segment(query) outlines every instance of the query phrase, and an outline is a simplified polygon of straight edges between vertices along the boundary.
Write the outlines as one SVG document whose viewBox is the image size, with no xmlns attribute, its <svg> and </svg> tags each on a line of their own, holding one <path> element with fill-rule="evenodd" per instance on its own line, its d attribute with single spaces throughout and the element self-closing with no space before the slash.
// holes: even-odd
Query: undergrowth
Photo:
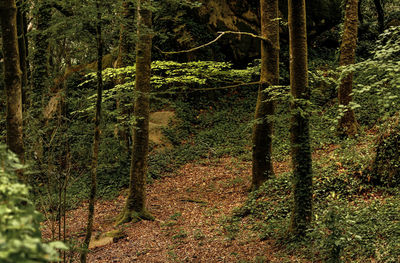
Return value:
<svg viewBox="0 0 400 263">
<path fill-rule="evenodd" d="M 314 211 L 312 224 L 305 238 L 300 240 L 292 238 L 289 230 L 292 202 L 291 173 L 283 173 L 268 181 L 258 190 L 251 193 L 244 205 L 235 209 L 232 215 L 222 222 L 227 238 L 233 239 L 242 230 L 238 227 L 244 220 L 251 230 L 258 234 L 260 240 L 274 240 L 281 252 L 280 257 L 289 258 L 294 255 L 311 262 L 364 262 L 368 261 L 385 262 L 398 262 L 400 258 L 400 199 L 396 188 L 383 188 L 375 187 L 364 178 L 363 171 L 371 160 L 371 149 L 367 147 L 372 139 L 365 137 L 358 140 L 348 140 L 341 143 L 337 148 L 317 158 L 314 165 L 314 192 L 313 201 Z"/>
</svg>

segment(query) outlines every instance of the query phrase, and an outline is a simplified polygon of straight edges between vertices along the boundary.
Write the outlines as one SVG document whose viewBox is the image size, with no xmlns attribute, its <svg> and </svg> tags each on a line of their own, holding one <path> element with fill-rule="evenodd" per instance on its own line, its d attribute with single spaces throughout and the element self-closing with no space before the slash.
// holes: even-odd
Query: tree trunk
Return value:
<svg viewBox="0 0 400 263">
<path fill-rule="evenodd" d="M 129 66 L 133 66 L 135 62 L 135 47 L 136 43 L 134 38 L 136 34 L 135 15 L 135 7 L 133 2 L 127 0 L 123 2 L 122 20 L 120 32 L 119 47 L 118 56 L 114 66 L 116 68 L 121 68 Z M 121 124 L 121 128 L 118 127 L 118 134 L 125 143 L 127 150 L 127 154 L 130 155 L 131 153 L 131 130 L 129 126 L 125 124 Z M 130 117 L 133 113 L 133 107 L 120 109 L 122 114 L 126 115 Z M 121 104 L 118 98 L 116 104 L 117 109 L 119 109 Z M 120 84 L 124 82 L 123 78 L 118 80 L 117 84 Z"/>
<path fill-rule="evenodd" d="M 136 119 L 136 126 L 133 133 L 133 144 L 130 174 L 130 179 L 129 194 L 126 201 L 125 207 L 118 220 L 117 224 L 133 221 L 138 221 L 142 219 L 149 220 L 154 219 L 147 211 L 145 207 L 146 203 L 145 186 L 148 167 L 149 121 L 149 95 L 150 91 L 151 63 L 152 32 L 150 32 L 152 19 L 152 14 L 147 5 L 150 4 L 150 0 L 138 0 L 138 32 L 137 30 L 138 39 L 136 54 L 136 80 L 135 84 L 136 96 L 134 107 Z"/>
<path fill-rule="evenodd" d="M 24 160 L 23 129 L 22 100 L 22 96 L 21 73 L 19 56 L 17 30 L 17 9 L 15 0 L 4 0 L 0 2 L 0 11 L 2 35 L 2 45 L 4 60 L 4 78 L 7 101 L 7 114 L 6 118 L 7 134 L 7 144 L 10 150 L 17 154 L 22 164 Z"/>
<path fill-rule="evenodd" d="M 123 1 L 123 9 L 122 16 L 123 18 L 121 27 L 120 32 L 119 47 L 118 56 L 115 67 L 118 68 L 129 66 L 133 66 L 135 62 L 135 56 L 134 51 L 135 43 L 134 39 L 135 31 L 135 8 L 134 4 L 130 1 Z"/>
<path fill-rule="evenodd" d="M 87 224 L 86 235 L 83 244 L 83 251 L 81 255 L 81 263 L 86 263 L 87 257 L 88 249 L 92 234 L 95 209 L 96 194 L 97 190 L 97 171 L 98 157 L 100 142 L 100 129 L 101 117 L 102 95 L 103 88 L 102 75 L 102 69 L 103 47 L 102 37 L 101 18 L 100 1 L 96 1 L 97 17 L 96 37 L 97 47 L 97 95 L 96 106 L 95 121 L 94 134 L 93 149 L 91 167 L 91 185 L 88 212 L 89 210 Z"/>
<path fill-rule="evenodd" d="M 273 123 L 271 119 L 274 113 L 274 101 L 267 101 L 270 97 L 268 92 L 262 92 L 272 85 L 277 85 L 279 81 L 279 22 L 277 19 L 279 15 L 278 0 L 260 0 L 261 12 L 261 35 L 271 41 L 273 45 L 268 45 L 265 41 L 261 41 L 261 72 L 259 89 L 255 114 L 256 123 L 253 128 L 253 136 L 252 140 L 253 146 L 252 184 L 252 189 L 255 190 L 266 180 L 274 174 L 272 163 L 272 145 Z"/>
<path fill-rule="evenodd" d="M 45 93 L 48 82 L 49 73 L 48 65 L 49 49 L 49 37 L 47 31 L 50 27 L 51 13 L 50 6 L 42 0 L 39 4 L 37 15 L 36 28 L 37 32 L 34 38 L 34 46 L 33 61 L 32 84 L 34 93 L 39 94 L 39 101 L 42 105 L 43 97 Z"/>
<path fill-rule="evenodd" d="M 27 33 L 26 16 L 25 8 L 26 2 L 23 0 L 17 2 L 17 24 L 18 42 L 20 62 L 20 66 L 22 73 L 21 83 L 22 87 L 22 101 L 25 106 L 26 96 L 26 90 L 28 77 L 27 68 L 27 40 L 26 31 Z"/>
<path fill-rule="evenodd" d="M 376 9 L 378 17 L 378 29 L 379 33 L 382 33 L 384 30 L 384 11 L 381 0 L 374 0 L 374 2 Z"/>
<path fill-rule="evenodd" d="M 304 236 L 305 232 L 311 221 L 312 215 L 312 164 L 309 133 L 309 118 L 307 105 L 310 95 L 308 84 L 307 45 L 305 0 L 289 0 L 288 12 L 290 46 L 290 83 L 293 100 L 291 107 L 292 112 L 291 127 L 291 144 L 293 172 L 293 188 L 294 204 L 292 214 L 290 230 L 295 235 L 299 237 Z"/>
<path fill-rule="evenodd" d="M 346 6 L 345 14 L 344 29 L 340 51 L 341 51 L 340 58 L 340 66 L 345 66 L 354 64 L 355 60 L 355 53 L 357 41 L 358 27 L 358 0 L 348 0 Z M 344 115 L 339 119 L 338 128 L 338 135 L 346 137 L 353 136 L 357 133 L 358 125 L 354 112 L 349 106 L 349 105 L 352 100 L 352 96 L 353 74 L 351 73 L 342 79 L 338 92 L 338 96 L 339 104 L 345 107 Z"/>
</svg>

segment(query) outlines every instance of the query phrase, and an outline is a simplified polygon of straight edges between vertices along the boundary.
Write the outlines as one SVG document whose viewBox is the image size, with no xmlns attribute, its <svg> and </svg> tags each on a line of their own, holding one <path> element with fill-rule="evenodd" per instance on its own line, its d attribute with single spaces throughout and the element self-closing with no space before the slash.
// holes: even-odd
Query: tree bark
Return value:
<svg viewBox="0 0 400 263">
<path fill-rule="evenodd" d="M 47 87 L 49 74 L 48 64 L 49 50 L 49 38 L 47 30 L 49 29 L 50 25 L 51 15 L 51 11 L 50 6 L 42 0 L 41 1 L 38 8 L 37 15 L 36 28 L 37 32 L 34 38 L 34 46 L 33 61 L 32 84 L 35 93 L 39 95 L 39 99 L 41 103 Z"/>
<path fill-rule="evenodd" d="M 345 14 L 344 29 L 340 51 L 341 51 L 340 58 L 340 66 L 345 66 L 354 64 L 355 60 L 355 52 L 357 43 L 358 25 L 358 0 L 348 0 L 346 6 Z M 339 119 L 338 128 L 338 134 L 343 137 L 354 136 L 358 130 L 358 124 L 353 110 L 348 106 L 352 100 L 353 73 L 350 73 L 342 79 L 338 92 L 338 96 L 339 104 L 345 107 L 344 115 Z"/>
<path fill-rule="evenodd" d="M 123 17 L 121 25 L 119 43 L 119 47 L 118 56 L 114 66 L 116 68 L 121 68 L 129 66 L 133 66 L 135 62 L 135 37 L 136 33 L 135 16 L 135 7 L 133 1 L 125 0 L 123 3 L 122 17 Z M 131 148 L 132 144 L 131 137 L 132 139 L 131 130 L 128 124 L 121 124 L 122 127 L 118 127 L 118 134 L 123 141 L 124 141 L 127 148 L 127 154 L 131 156 Z M 120 109 L 123 115 L 132 116 L 133 112 L 133 107 Z M 121 104 L 118 98 L 116 104 L 117 109 L 121 108 Z M 120 84 L 124 82 L 123 76 L 121 79 L 118 79 L 117 84 Z"/>
<path fill-rule="evenodd" d="M 136 49 L 136 80 L 135 84 L 136 96 L 134 107 L 134 111 L 136 119 L 136 126 L 133 133 L 133 143 L 130 174 L 130 180 L 129 193 L 126 202 L 125 207 L 116 224 L 120 224 L 132 221 L 147 220 L 151 220 L 155 219 L 149 213 L 146 208 L 146 196 L 145 191 L 146 179 L 148 168 L 149 121 L 149 106 L 150 102 L 149 98 L 150 92 L 151 62 L 152 32 L 151 34 L 152 18 L 152 14 L 148 7 L 150 0 L 139 0 L 137 3 L 138 27 L 137 31 L 138 41 Z"/>
<path fill-rule="evenodd" d="M 118 68 L 134 65 L 135 61 L 135 56 L 134 51 L 135 43 L 134 39 L 135 31 L 135 8 L 134 4 L 130 1 L 123 1 L 123 9 L 122 16 L 123 18 L 120 31 L 119 47 L 118 56 L 115 67 Z"/>
<path fill-rule="evenodd" d="M 288 10 L 290 49 L 290 79 L 291 93 L 293 100 L 291 107 L 292 112 L 291 127 L 291 143 L 293 174 L 293 188 L 294 204 L 292 213 L 290 230 L 295 235 L 299 237 L 304 236 L 312 218 L 312 165 L 309 130 L 309 117 L 307 105 L 310 95 L 308 84 L 307 42 L 306 23 L 306 9 L 305 0 L 289 0 Z"/>
<path fill-rule="evenodd" d="M 261 12 L 261 36 L 270 40 L 272 45 L 265 43 L 265 41 L 261 41 L 261 67 L 260 86 L 259 86 L 257 102 L 255 113 L 255 118 L 257 122 L 253 128 L 253 135 L 252 139 L 253 149 L 252 176 L 252 190 L 256 190 L 265 180 L 274 175 L 272 160 L 272 146 L 273 122 L 271 119 L 274 113 L 274 102 L 269 100 L 270 97 L 269 92 L 263 92 L 270 86 L 279 84 L 279 23 L 278 19 L 279 13 L 278 4 L 278 0 L 260 0 Z"/>
<path fill-rule="evenodd" d="M 93 149 L 91 167 L 91 185 L 89 201 L 88 212 L 88 217 L 86 233 L 85 238 L 83 244 L 83 251 L 81 254 L 81 263 L 86 263 L 88 250 L 92 234 L 95 210 L 95 206 L 97 187 L 97 171 L 98 157 L 100 142 L 100 132 L 101 117 L 102 95 L 103 88 L 102 73 L 103 44 L 102 39 L 101 16 L 100 1 L 96 1 L 97 17 L 97 24 L 96 28 L 97 34 L 96 33 L 97 51 L 97 95 L 96 106 L 95 121 L 94 134 Z"/>
<path fill-rule="evenodd" d="M 26 2 L 23 0 L 21 0 L 17 2 L 17 24 L 18 42 L 20 62 L 20 68 L 22 72 L 21 84 L 22 86 L 22 100 L 23 104 L 25 104 L 26 98 L 26 89 L 28 80 L 27 63 L 27 49 L 28 51 L 26 44 L 28 43 L 27 40 L 26 31 L 27 33 L 26 16 L 25 8 Z"/>
<path fill-rule="evenodd" d="M 381 0 L 374 0 L 374 4 L 377 12 L 378 18 L 378 29 L 379 33 L 382 33 L 384 30 L 384 11 Z"/>
<path fill-rule="evenodd" d="M 6 118 L 7 140 L 7 144 L 10 150 L 17 154 L 22 164 L 24 161 L 23 128 L 22 101 L 22 96 L 21 73 L 19 56 L 17 30 L 17 9 L 15 0 L 4 0 L 0 2 L 0 11 L 2 35 L 2 45 L 4 60 L 4 78 L 7 101 L 7 114 Z"/>
</svg>

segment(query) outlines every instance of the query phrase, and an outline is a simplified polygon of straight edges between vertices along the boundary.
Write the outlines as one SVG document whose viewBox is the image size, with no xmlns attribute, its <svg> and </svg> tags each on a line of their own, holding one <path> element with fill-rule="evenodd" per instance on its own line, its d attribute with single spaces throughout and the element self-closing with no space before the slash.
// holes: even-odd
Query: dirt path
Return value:
<svg viewBox="0 0 400 263">
<path fill-rule="evenodd" d="M 126 224 L 122 226 L 125 236 L 113 243 L 93 249 L 89 255 L 89 262 L 267 262 L 273 261 L 271 247 L 268 241 L 260 241 L 256 235 L 248 231 L 243 231 L 234 239 L 228 238 L 222 224 L 224 217 L 229 216 L 233 208 L 239 206 L 245 201 L 250 183 L 251 168 L 250 163 L 242 163 L 230 158 L 225 158 L 213 163 L 206 161 L 202 164 L 188 164 L 179 169 L 176 173 L 157 181 L 147 187 L 148 209 L 156 217 L 155 221 L 143 221 L 133 224 Z M 123 206 L 125 197 L 121 196 L 111 201 L 100 201 L 96 207 L 96 215 L 94 229 L 94 236 L 98 236 L 102 233 L 113 229 L 113 220 Z M 68 219 L 68 232 L 79 238 L 83 236 L 86 218 L 86 206 L 70 212 Z"/>
</svg>

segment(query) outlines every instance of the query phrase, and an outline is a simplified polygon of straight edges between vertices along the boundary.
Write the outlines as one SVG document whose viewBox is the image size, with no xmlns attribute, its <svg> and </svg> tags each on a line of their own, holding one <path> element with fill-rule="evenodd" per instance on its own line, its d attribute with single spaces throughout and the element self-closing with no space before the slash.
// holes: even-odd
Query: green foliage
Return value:
<svg viewBox="0 0 400 263">
<path fill-rule="evenodd" d="M 248 92 L 242 91 L 240 92 L 220 92 L 221 96 L 208 100 L 204 98 L 206 95 L 194 96 L 190 98 L 177 100 L 174 105 L 177 122 L 164 130 L 165 137 L 175 146 L 162 152 L 156 152 L 149 156 L 149 163 L 150 167 L 149 172 L 152 178 L 160 177 L 163 173 L 172 171 L 177 167 L 190 161 L 197 160 L 202 158 L 209 159 L 217 158 L 228 155 L 239 156 L 246 156 L 250 153 L 249 148 L 251 129 L 249 125 L 253 112 L 252 102 L 255 102 L 256 91 Z M 207 96 L 211 96 L 210 91 Z"/>
<path fill-rule="evenodd" d="M 0 145 L 0 160 L 1 164 L 0 171 L 0 261 L 6 263 L 50 262 L 57 260 L 58 254 L 57 249 L 66 249 L 66 246 L 60 242 L 54 242 L 47 244 L 43 243 L 39 229 L 42 217 L 40 213 L 36 211 L 33 204 L 28 198 L 28 187 L 23 184 L 17 182 L 14 170 L 24 168 L 19 164 L 18 159 L 15 155 L 7 151 L 5 145 Z"/>
<path fill-rule="evenodd" d="M 386 30 L 379 38 L 377 45 L 370 58 L 363 61 L 347 67 L 343 69 L 341 76 L 342 77 L 352 72 L 356 73 L 355 83 L 358 84 L 354 90 L 355 102 L 352 107 L 357 109 L 356 113 L 363 124 L 373 124 L 382 116 L 386 114 L 390 115 L 399 110 L 400 95 L 398 87 L 400 87 L 400 25 Z"/>
<path fill-rule="evenodd" d="M 232 69 L 232 64 L 225 62 L 203 61 L 185 63 L 181 63 L 170 61 L 154 61 L 152 64 L 152 76 L 151 80 L 152 90 L 152 99 L 161 100 L 167 95 L 180 94 L 184 94 L 196 91 L 207 91 L 207 88 L 214 88 L 223 85 L 242 83 L 245 84 L 252 80 L 254 72 L 253 68 L 240 70 Z M 135 96 L 135 65 L 117 69 L 111 68 L 103 70 L 103 80 L 106 86 L 104 91 L 103 102 L 106 108 L 114 107 L 114 103 L 116 99 L 120 100 L 120 104 L 125 104 L 123 108 L 132 107 Z M 90 105 L 75 111 L 80 114 L 93 111 L 94 104 L 96 95 L 92 92 L 87 98 L 90 103 Z M 96 81 L 96 73 L 88 73 L 86 81 L 82 82 L 79 86 L 84 87 Z M 117 82 L 122 80 L 123 84 L 113 85 Z"/>
<path fill-rule="evenodd" d="M 348 203 L 341 201 L 332 201 L 327 209 L 316 208 L 317 211 L 313 230 L 310 234 L 314 244 L 313 250 L 316 256 L 325 260 L 332 260 L 332 258 L 337 256 L 345 262 L 363 262 L 370 261 L 374 259 L 378 262 L 398 262 L 400 255 L 399 239 L 400 223 L 399 225 L 400 213 L 399 206 L 400 200 L 397 198 L 379 198 L 370 200 L 358 200 L 354 202 Z"/>
<path fill-rule="evenodd" d="M 293 255 L 304 258 L 308 261 L 319 262 L 364 262 L 374 260 L 378 262 L 397 262 L 400 255 L 399 239 L 400 221 L 399 205 L 400 199 L 396 196 L 397 192 L 388 191 L 384 188 L 373 188 L 367 184 L 363 172 L 370 163 L 373 153 L 369 146 L 373 140 L 374 136 L 367 136 L 356 140 L 347 140 L 332 149 L 326 148 L 323 155 L 314 162 L 314 175 L 313 182 L 314 194 L 313 199 L 314 213 L 312 225 L 307 234 L 307 238 L 293 242 L 288 233 L 292 203 L 292 179 L 290 173 L 279 174 L 276 178 L 272 178 L 256 191 L 251 193 L 243 206 L 236 209 L 231 217 L 227 217 L 222 223 L 228 238 L 234 238 L 239 232 L 244 217 L 252 230 L 259 234 L 260 239 L 274 239 L 282 249 L 283 257 L 287 258 Z"/>
<path fill-rule="evenodd" d="M 248 216 L 254 219 L 253 230 L 258 232 L 261 240 L 273 237 L 278 239 L 282 238 L 289 225 L 289 217 L 292 205 L 291 190 L 292 185 L 289 173 L 286 173 L 267 181 L 256 191 L 251 192 L 245 204 L 234 212 L 235 217 L 238 218 Z"/>
<path fill-rule="evenodd" d="M 400 155 L 399 138 L 400 134 L 399 119 L 399 112 L 396 115 L 386 120 L 380 127 L 376 141 L 373 148 L 374 148 L 375 156 L 369 167 L 365 171 L 368 176 L 368 181 L 376 185 L 387 187 L 398 187 L 400 184 Z"/>
</svg>

